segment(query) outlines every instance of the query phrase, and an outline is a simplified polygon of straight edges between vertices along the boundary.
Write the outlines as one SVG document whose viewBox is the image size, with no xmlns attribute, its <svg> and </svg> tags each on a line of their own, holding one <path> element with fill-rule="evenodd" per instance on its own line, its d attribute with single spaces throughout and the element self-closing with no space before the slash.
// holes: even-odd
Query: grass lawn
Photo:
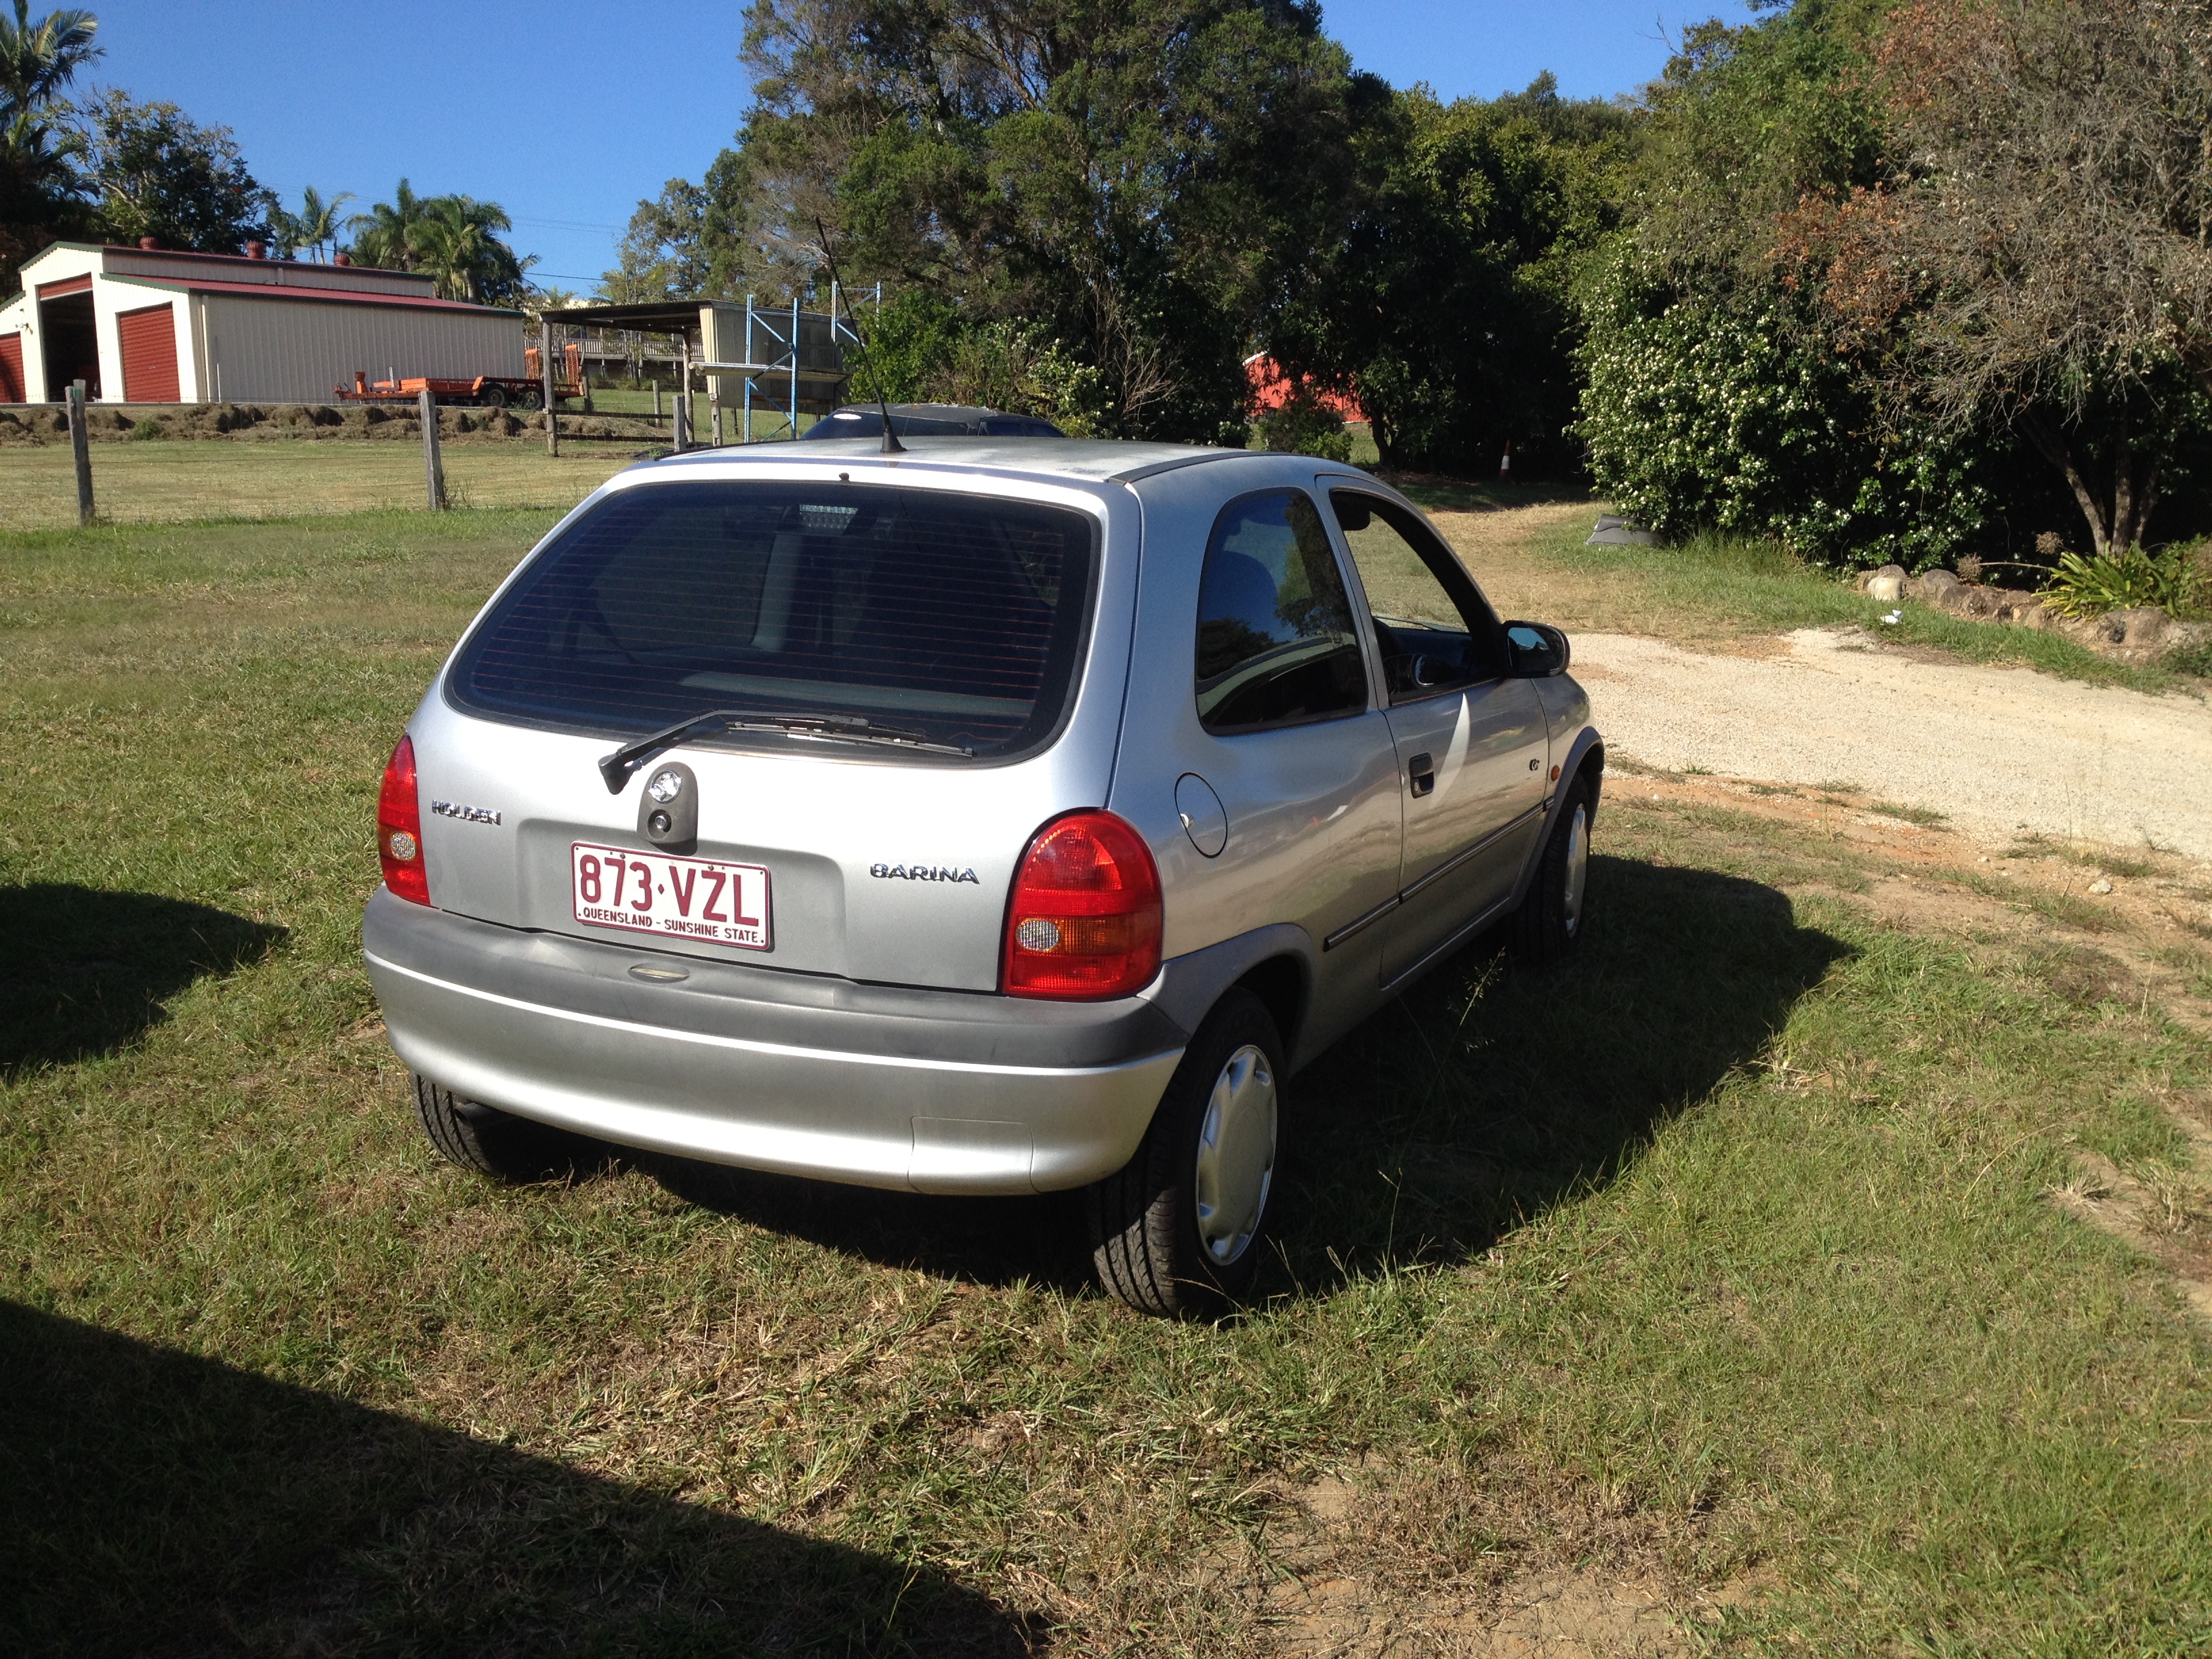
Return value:
<svg viewBox="0 0 2212 1659">
<path fill-rule="evenodd" d="M 1139 1319 L 1086 1286 L 1070 1200 L 925 1200 L 617 1160 L 567 1183 L 501 1191 L 438 1163 L 416 1133 L 357 954 L 379 770 L 427 679 L 483 595 L 554 516 L 538 509 L 0 533 L 0 710 L 10 736 L 0 803 L 0 1648 L 16 1650 L 1248 1653 L 1286 1650 L 1323 1554 L 1336 1607 L 1448 1634 L 1547 1571 L 1647 1586 L 1674 1626 L 1662 1650 L 2197 1653 L 2212 1644 L 2212 1352 L 2157 1264 L 2054 1203 L 2087 1157 L 2185 1193 L 2177 1111 L 2212 1108 L 2206 1048 L 2159 1007 L 2010 933 L 1923 932 L 1881 920 L 1868 854 L 1826 832 L 1616 784 L 1600 817 L 1585 952 L 1551 976 L 1471 948 L 1299 1079 L 1286 1127 L 1281 1248 L 1249 1316 L 1215 1328 Z M 1638 566 L 1609 559 L 1586 603 L 1634 608 Z M 1647 604 L 1697 607 L 1650 574 Z"/>
<path fill-rule="evenodd" d="M 426 495 L 423 455 L 419 441 L 270 440 L 100 442 L 90 447 L 96 509 L 103 519 L 121 524 L 422 508 Z M 446 441 L 441 453 L 450 501 L 466 507 L 556 508 L 564 511 L 630 462 L 641 444 L 562 439 L 560 456 L 549 457 L 538 439 Z M 0 449 L 0 531 L 75 526 L 77 513 L 73 459 L 65 441 Z"/>
<path fill-rule="evenodd" d="M 1515 616 L 1551 622 L 1569 630 L 1618 632 L 1656 636 L 1693 646 L 1721 646 L 1802 628 L 1861 627 L 1892 643 L 1936 649 L 1972 661 L 2022 665 L 2087 682 L 2158 691 L 2202 687 L 2197 677 L 2118 664 L 2058 635 L 1961 618 L 1915 601 L 1891 604 L 1871 600 L 1835 574 L 1796 560 L 1775 544 L 1712 537 L 1665 549 L 1594 547 L 1584 544 L 1601 505 L 1574 493 L 1539 487 L 1493 488 L 1401 480 L 1399 486 L 1437 520 L 1495 601 Z"/>
</svg>

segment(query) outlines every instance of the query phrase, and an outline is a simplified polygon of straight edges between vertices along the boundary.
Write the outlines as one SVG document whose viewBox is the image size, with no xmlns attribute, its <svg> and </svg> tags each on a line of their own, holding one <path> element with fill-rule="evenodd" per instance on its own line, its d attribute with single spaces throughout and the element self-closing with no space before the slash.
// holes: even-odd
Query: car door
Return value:
<svg viewBox="0 0 2212 1659">
<path fill-rule="evenodd" d="M 1280 484 L 1221 499 L 1200 467 L 1150 486 L 1147 524 L 1190 523 L 1205 551 L 1184 566 L 1164 544 L 1149 550 L 1146 587 L 1152 639 L 1180 641 L 1175 657 L 1140 658 L 1131 678 L 1132 722 L 1176 734 L 1170 763 L 1157 769 L 1186 833 L 1158 855 L 1171 897 L 1168 918 L 1169 954 L 1211 945 L 1268 922 L 1291 922 L 1331 947 L 1317 952 L 1306 1042 L 1316 1048 L 1372 1007 L 1379 982 L 1380 929 L 1359 925 L 1394 902 L 1401 866 L 1401 810 L 1393 743 L 1376 696 L 1346 569 L 1323 522 L 1324 510 L 1309 489 Z M 1168 513 L 1164 498 L 1188 497 L 1189 518 Z"/>
<path fill-rule="evenodd" d="M 1401 903 L 1384 923 L 1382 977 L 1387 984 L 1414 970 L 1508 899 L 1542 826 L 1549 740 L 1545 711 L 1532 681 L 1511 677 L 1503 629 L 1455 557 L 1417 515 L 1393 500 L 1345 481 L 1324 480 L 1334 518 L 1364 593 L 1389 701 L 1389 720 L 1405 795 Z"/>
</svg>

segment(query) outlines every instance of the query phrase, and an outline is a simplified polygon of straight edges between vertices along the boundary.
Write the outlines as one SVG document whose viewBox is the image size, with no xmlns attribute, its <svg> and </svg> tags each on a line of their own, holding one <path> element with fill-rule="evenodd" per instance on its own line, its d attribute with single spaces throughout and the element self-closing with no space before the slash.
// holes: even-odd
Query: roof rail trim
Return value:
<svg viewBox="0 0 2212 1659">
<path fill-rule="evenodd" d="M 1110 475 L 1103 482 L 1126 484 L 1182 468 L 1250 454 L 1249 451 L 1207 448 L 1189 455 L 1147 464 Z"/>
</svg>

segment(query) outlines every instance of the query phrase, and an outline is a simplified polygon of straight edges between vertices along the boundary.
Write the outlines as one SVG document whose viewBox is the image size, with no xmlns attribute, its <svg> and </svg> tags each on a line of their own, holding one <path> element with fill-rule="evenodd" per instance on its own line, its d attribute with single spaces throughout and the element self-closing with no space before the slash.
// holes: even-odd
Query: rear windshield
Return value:
<svg viewBox="0 0 2212 1659">
<path fill-rule="evenodd" d="M 454 701 L 476 712 L 533 723 L 638 734 L 720 708 L 864 717 L 992 758 L 1012 758 L 1048 738 L 1065 708 L 1092 586 L 1093 520 L 1076 510 L 996 498 L 860 485 L 702 481 L 641 485 L 612 494 L 538 556 L 469 639 L 447 682 Z"/>
</svg>

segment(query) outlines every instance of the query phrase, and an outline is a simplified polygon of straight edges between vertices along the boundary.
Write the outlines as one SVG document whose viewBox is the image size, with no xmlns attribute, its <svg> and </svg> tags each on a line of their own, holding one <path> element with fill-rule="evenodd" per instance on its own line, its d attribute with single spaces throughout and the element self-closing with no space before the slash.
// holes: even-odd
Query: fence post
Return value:
<svg viewBox="0 0 2212 1659">
<path fill-rule="evenodd" d="M 443 510 L 447 505 L 441 458 L 438 410 L 433 392 L 426 386 L 419 395 L 419 416 L 423 434 L 428 509 L 434 511 Z"/>
<path fill-rule="evenodd" d="M 663 416 L 660 381 L 656 378 L 652 382 L 653 399 L 653 418 L 657 421 Z"/>
<path fill-rule="evenodd" d="M 553 366 L 553 327 L 550 322 L 541 321 L 541 364 L 548 455 L 558 457 L 557 400 L 556 395 L 556 381 Z"/>
<path fill-rule="evenodd" d="M 80 527 L 93 525 L 95 516 L 85 404 L 86 382 L 80 379 L 70 383 L 67 393 L 68 413 L 76 477 Z"/>
</svg>

